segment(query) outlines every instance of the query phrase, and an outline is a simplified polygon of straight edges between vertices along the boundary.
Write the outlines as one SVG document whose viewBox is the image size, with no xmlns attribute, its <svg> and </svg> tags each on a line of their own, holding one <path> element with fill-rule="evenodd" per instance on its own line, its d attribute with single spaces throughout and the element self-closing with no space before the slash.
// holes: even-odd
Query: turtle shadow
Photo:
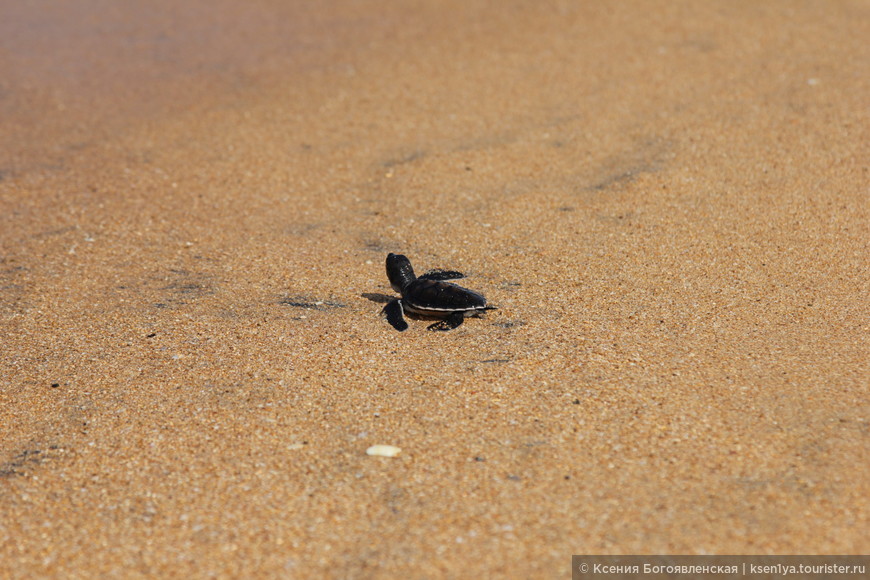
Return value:
<svg viewBox="0 0 870 580">
<path fill-rule="evenodd" d="M 388 323 L 396 330 L 401 332 L 407 330 L 408 326 L 402 315 L 402 310 L 396 297 L 380 293 L 362 293 L 361 296 L 373 302 L 381 304 L 385 304 L 384 308 L 381 310 L 380 315 L 386 318 Z"/>
<path fill-rule="evenodd" d="M 376 303 L 385 304 L 389 302 L 396 297 L 380 293 L 362 293 L 360 296 L 369 300 Z"/>
<path fill-rule="evenodd" d="M 403 312 L 397 297 L 379 293 L 363 293 L 359 295 L 373 302 L 386 305 L 380 313 L 394 329 L 401 332 L 408 329 L 408 325 L 404 318 L 406 317 L 411 320 L 426 321 L 437 320 L 439 318 L 410 312 Z M 446 328 L 433 328 L 439 324 L 435 323 L 428 330 L 446 330 Z"/>
</svg>

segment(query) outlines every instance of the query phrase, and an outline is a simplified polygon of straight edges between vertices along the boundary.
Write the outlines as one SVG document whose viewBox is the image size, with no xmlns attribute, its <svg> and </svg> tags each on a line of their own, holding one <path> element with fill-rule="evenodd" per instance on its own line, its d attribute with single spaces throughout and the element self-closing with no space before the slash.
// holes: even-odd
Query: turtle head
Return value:
<svg viewBox="0 0 870 580">
<path fill-rule="evenodd" d="M 401 293 L 404 288 L 416 279 L 413 269 L 409 260 L 406 256 L 389 253 L 386 259 L 386 272 L 393 289 Z"/>
</svg>

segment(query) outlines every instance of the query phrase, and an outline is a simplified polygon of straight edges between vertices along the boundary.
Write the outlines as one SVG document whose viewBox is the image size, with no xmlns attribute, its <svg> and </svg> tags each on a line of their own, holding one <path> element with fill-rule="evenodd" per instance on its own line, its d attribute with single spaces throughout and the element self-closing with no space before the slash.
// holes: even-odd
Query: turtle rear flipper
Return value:
<svg viewBox="0 0 870 580">
<path fill-rule="evenodd" d="M 456 271 L 443 270 L 439 269 L 433 269 L 418 277 L 418 279 L 423 279 L 427 280 L 440 281 L 458 279 L 467 277 L 463 273 Z"/>
<path fill-rule="evenodd" d="M 403 331 L 407 330 L 408 326 L 407 322 L 404 320 L 403 311 L 401 300 L 397 299 L 394 299 L 387 304 L 380 313 L 385 316 L 389 324 L 398 331 Z"/>
<path fill-rule="evenodd" d="M 428 330 L 435 331 L 447 331 L 455 329 L 463 323 L 465 316 L 465 312 L 453 312 L 447 317 L 427 327 Z"/>
</svg>

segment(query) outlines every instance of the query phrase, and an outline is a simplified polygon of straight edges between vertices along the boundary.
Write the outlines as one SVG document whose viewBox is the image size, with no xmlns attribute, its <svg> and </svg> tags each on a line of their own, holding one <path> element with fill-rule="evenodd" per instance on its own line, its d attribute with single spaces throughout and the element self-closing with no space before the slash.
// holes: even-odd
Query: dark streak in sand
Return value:
<svg viewBox="0 0 870 580">
<path fill-rule="evenodd" d="M 523 326 L 527 323 L 521 320 L 517 320 L 515 321 L 511 321 L 497 322 L 492 325 L 508 329 Z"/>
<path fill-rule="evenodd" d="M 325 310 L 346 307 L 346 304 L 329 300 L 324 300 L 304 295 L 292 295 L 283 298 L 277 303 L 295 308 L 301 308 L 309 310 Z"/>
<path fill-rule="evenodd" d="M 382 163 L 383 168 L 389 168 L 394 167 L 399 165 L 408 164 L 413 162 L 425 156 L 426 155 L 425 151 L 417 151 L 401 157 L 390 159 Z"/>
<path fill-rule="evenodd" d="M 615 154 L 607 159 L 602 163 L 600 173 L 604 175 L 593 183 L 583 188 L 584 191 L 603 191 L 618 185 L 628 183 L 645 173 L 652 173 L 660 170 L 664 163 L 664 157 L 669 147 L 667 142 L 654 138 L 646 141 L 633 149 Z"/>
<path fill-rule="evenodd" d="M 14 476 L 23 475 L 27 467 L 40 464 L 43 460 L 40 456 L 43 450 L 37 449 L 28 449 L 19 453 L 9 460 L 0 465 L 0 478 L 6 478 Z"/>
</svg>

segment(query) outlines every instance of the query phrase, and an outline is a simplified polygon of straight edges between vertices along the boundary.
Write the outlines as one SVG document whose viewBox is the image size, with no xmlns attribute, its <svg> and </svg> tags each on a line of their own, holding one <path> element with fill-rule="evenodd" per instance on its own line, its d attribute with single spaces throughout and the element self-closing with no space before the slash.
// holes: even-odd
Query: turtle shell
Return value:
<svg viewBox="0 0 870 580">
<path fill-rule="evenodd" d="M 463 312 L 483 310 L 487 309 L 485 297 L 478 293 L 448 282 L 424 279 L 417 279 L 406 287 L 403 293 L 403 303 L 406 310 L 417 313 L 431 316 L 448 315 L 455 312 Z"/>
</svg>

